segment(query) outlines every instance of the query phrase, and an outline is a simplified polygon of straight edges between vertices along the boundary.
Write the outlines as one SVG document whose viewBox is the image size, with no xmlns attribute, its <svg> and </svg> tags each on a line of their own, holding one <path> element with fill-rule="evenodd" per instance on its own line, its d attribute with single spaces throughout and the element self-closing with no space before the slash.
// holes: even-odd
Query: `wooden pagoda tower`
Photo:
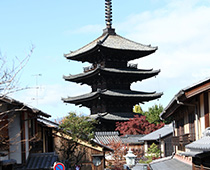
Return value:
<svg viewBox="0 0 210 170">
<path fill-rule="evenodd" d="M 92 90 L 90 93 L 74 97 L 63 98 L 64 102 L 87 107 L 91 110 L 90 118 L 99 119 L 98 130 L 105 131 L 111 131 L 115 130 L 115 123 L 118 122 L 127 121 L 135 115 L 133 112 L 133 106 L 136 104 L 142 103 L 159 98 L 161 97 L 162 93 L 151 92 L 133 91 L 130 89 L 131 83 L 156 76 L 161 70 L 146 69 L 138 69 L 136 64 L 128 64 L 129 61 L 150 55 L 156 51 L 158 47 L 153 47 L 134 42 L 118 35 L 112 27 L 112 9 L 111 0 L 106 0 L 106 6 L 105 11 L 106 17 L 106 27 L 103 31 L 103 34 L 95 40 L 81 48 L 64 55 L 67 59 L 91 63 L 91 66 L 85 68 L 83 73 L 75 75 L 64 76 L 64 80 L 84 84 L 91 86 Z"/>
</svg>

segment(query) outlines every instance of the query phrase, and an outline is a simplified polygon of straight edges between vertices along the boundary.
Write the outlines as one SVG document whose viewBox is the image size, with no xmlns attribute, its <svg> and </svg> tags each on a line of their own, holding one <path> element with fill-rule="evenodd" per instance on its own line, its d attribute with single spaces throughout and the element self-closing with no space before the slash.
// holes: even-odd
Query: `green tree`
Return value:
<svg viewBox="0 0 210 170">
<path fill-rule="evenodd" d="M 154 106 L 150 107 L 149 107 L 148 111 L 144 112 L 143 115 L 145 115 L 148 122 L 151 123 L 155 123 L 156 125 L 164 121 L 162 120 L 161 120 L 159 116 L 162 111 L 163 113 L 163 107 L 160 103 L 159 105 L 155 104 Z"/>
<path fill-rule="evenodd" d="M 152 143 L 152 144 L 148 149 L 147 153 L 150 155 L 155 157 L 156 158 L 160 157 L 160 150 L 156 144 L 154 143 Z"/>
<path fill-rule="evenodd" d="M 134 114 L 135 113 L 138 113 L 143 114 L 143 111 L 140 105 L 136 104 L 133 109 Z"/>
<path fill-rule="evenodd" d="M 64 132 L 69 133 L 70 133 L 73 140 L 75 141 L 79 140 L 77 139 L 84 140 L 90 142 L 91 140 L 94 136 L 94 131 L 95 127 L 94 124 L 98 122 L 94 120 L 91 120 L 89 117 L 81 115 L 78 116 L 76 113 L 72 112 L 70 112 L 68 116 L 67 116 L 62 120 L 60 124 L 60 128 L 63 129 Z"/>
<path fill-rule="evenodd" d="M 58 150 L 60 159 L 65 163 L 68 168 L 74 168 L 76 164 L 77 165 L 81 165 L 82 162 L 85 161 L 86 154 L 88 154 L 86 150 L 86 147 L 81 144 L 81 140 L 86 142 L 91 143 L 94 136 L 94 131 L 95 127 L 94 124 L 98 122 L 94 120 L 91 120 L 88 116 L 79 115 L 79 116 L 75 113 L 70 111 L 69 115 L 64 118 L 60 122 L 60 127 L 64 133 L 65 134 L 61 133 L 61 135 L 62 135 L 59 142 L 60 144 L 56 149 Z M 66 139 L 64 135 L 68 135 L 71 137 L 67 139 Z"/>
<path fill-rule="evenodd" d="M 161 153 L 160 149 L 158 147 L 154 142 L 148 149 L 147 154 L 148 155 L 144 157 L 147 159 L 140 159 L 139 163 L 140 161 L 140 163 L 144 163 L 148 164 L 154 160 L 155 159 L 159 158 Z"/>
</svg>

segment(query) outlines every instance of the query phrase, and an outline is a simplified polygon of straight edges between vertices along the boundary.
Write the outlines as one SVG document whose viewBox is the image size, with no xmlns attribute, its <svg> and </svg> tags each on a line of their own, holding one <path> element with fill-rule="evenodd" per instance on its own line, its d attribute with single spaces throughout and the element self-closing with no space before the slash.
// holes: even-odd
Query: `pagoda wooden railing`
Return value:
<svg viewBox="0 0 210 170">
<path fill-rule="evenodd" d="M 195 141 L 196 137 L 195 138 L 195 133 L 190 133 L 189 136 L 190 143 L 191 142 Z"/>
<path fill-rule="evenodd" d="M 84 72 L 88 72 L 93 70 L 96 69 L 97 65 L 90 65 L 92 66 L 84 67 L 83 68 Z"/>
<path fill-rule="evenodd" d="M 193 136 L 192 135 L 194 134 L 183 134 L 185 135 L 173 136 L 172 139 L 172 144 L 178 146 L 179 145 L 183 145 L 184 146 L 192 142 Z"/>
<path fill-rule="evenodd" d="M 137 70 L 138 64 L 135 64 L 129 63 L 128 66 L 130 68 L 136 68 Z"/>
</svg>

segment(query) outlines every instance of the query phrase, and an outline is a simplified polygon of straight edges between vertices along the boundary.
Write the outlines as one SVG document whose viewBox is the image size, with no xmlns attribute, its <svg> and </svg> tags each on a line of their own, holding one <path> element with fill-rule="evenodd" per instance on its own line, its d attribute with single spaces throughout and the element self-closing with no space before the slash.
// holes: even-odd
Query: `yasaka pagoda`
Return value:
<svg viewBox="0 0 210 170">
<path fill-rule="evenodd" d="M 162 93 L 151 92 L 135 91 L 131 90 L 130 87 L 133 82 L 141 81 L 157 75 L 161 70 L 145 69 L 139 69 L 136 64 L 128 64 L 128 61 L 144 57 L 153 53 L 157 50 L 157 47 L 153 47 L 134 42 L 118 35 L 112 27 L 112 6 L 111 0 L 106 0 L 105 4 L 106 4 L 105 12 L 106 16 L 106 27 L 103 31 L 102 35 L 93 41 L 78 50 L 65 54 L 65 57 L 70 60 L 74 60 L 82 62 L 89 62 L 91 67 L 84 68 L 84 72 L 76 75 L 64 76 L 64 80 L 84 84 L 90 85 L 93 90 L 89 93 L 73 97 L 63 98 L 64 102 L 87 107 L 90 108 L 91 113 L 90 118 L 98 119 L 99 123 L 97 129 L 103 131 L 111 131 L 115 130 L 115 123 L 117 122 L 128 121 L 129 119 L 134 117 L 135 113 L 133 113 L 133 106 L 136 104 L 147 102 L 161 97 Z"/>
</svg>

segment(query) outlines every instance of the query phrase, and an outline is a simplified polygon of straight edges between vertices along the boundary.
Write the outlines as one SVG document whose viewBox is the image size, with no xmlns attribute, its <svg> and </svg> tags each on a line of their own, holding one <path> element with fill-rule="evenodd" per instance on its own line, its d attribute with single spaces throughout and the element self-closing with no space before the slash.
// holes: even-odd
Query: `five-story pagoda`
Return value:
<svg viewBox="0 0 210 170">
<path fill-rule="evenodd" d="M 105 11 L 106 17 L 106 27 L 103 31 L 103 33 L 100 37 L 83 47 L 75 51 L 74 51 L 64 55 L 68 59 L 84 62 L 88 62 L 92 64 L 90 67 L 85 68 L 83 73 L 75 75 L 64 76 L 64 80 L 78 83 L 90 85 L 92 89 L 92 92 L 79 96 L 64 98 L 63 101 L 67 103 L 72 103 L 76 105 L 87 106 L 91 111 L 91 117 L 99 120 L 98 130 L 102 130 L 111 131 L 115 130 L 115 122 L 127 121 L 130 118 L 134 117 L 135 113 L 133 113 L 133 105 L 156 99 L 161 97 L 162 93 L 151 92 L 133 91 L 130 89 L 131 83 L 149 78 L 157 75 L 161 71 L 151 69 L 145 70 L 137 68 L 137 65 L 132 64 L 128 64 L 129 61 L 150 55 L 156 51 L 157 47 L 146 46 L 132 41 L 122 37 L 116 34 L 115 29 L 112 28 L 112 9 L 111 0 L 106 0 L 106 5 Z"/>
</svg>

